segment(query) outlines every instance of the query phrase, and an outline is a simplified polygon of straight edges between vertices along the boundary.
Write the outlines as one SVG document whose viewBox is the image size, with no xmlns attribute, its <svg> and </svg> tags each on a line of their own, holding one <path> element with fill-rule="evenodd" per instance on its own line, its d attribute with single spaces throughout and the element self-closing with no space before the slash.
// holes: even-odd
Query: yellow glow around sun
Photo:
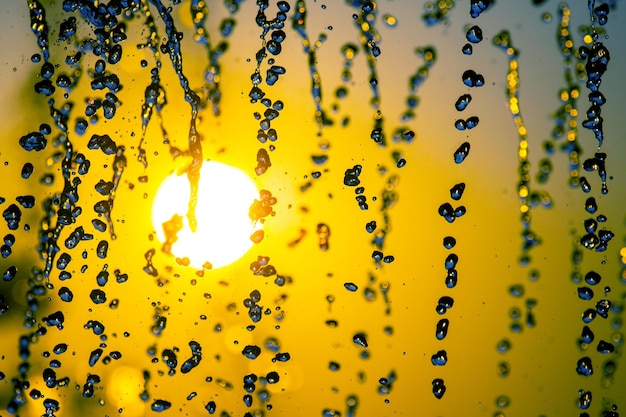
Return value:
<svg viewBox="0 0 626 417">
<path fill-rule="evenodd" d="M 259 198 L 259 192 L 253 181 L 241 170 L 219 162 L 212 161 L 203 163 L 199 184 L 198 200 L 196 209 L 197 229 L 195 233 L 191 231 L 186 216 L 190 193 L 190 186 L 187 176 L 172 174 L 163 181 L 155 196 L 152 211 L 152 223 L 161 242 L 165 243 L 169 234 L 163 230 L 179 230 L 175 235 L 177 239 L 171 245 L 171 253 L 179 259 L 189 258 L 189 266 L 199 269 L 206 267 L 208 261 L 213 269 L 231 264 L 245 254 L 253 244 L 250 238 L 253 233 L 261 228 L 260 222 L 253 222 L 249 216 L 249 209 L 254 200 Z"/>
</svg>

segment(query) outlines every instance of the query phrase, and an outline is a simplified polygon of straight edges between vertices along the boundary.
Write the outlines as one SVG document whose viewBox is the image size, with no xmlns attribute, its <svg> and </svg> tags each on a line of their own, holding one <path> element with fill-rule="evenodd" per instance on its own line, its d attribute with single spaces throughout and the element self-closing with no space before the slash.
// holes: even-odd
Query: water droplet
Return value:
<svg viewBox="0 0 626 417">
<path fill-rule="evenodd" d="M 328 250 L 329 246 L 329 239 L 330 231 L 329 227 L 325 224 L 320 222 L 317 226 L 318 242 L 318 246 L 320 250 L 324 251 Z"/>
<path fill-rule="evenodd" d="M 591 404 L 592 400 L 592 393 L 589 391 L 580 390 L 579 393 L 579 407 L 584 410 L 589 408 Z"/>
<path fill-rule="evenodd" d="M 443 379 L 441 379 L 437 378 L 432 381 L 432 387 L 433 385 L 432 391 L 434 395 L 437 399 L 441 399 L 444 396 L 446 389 Z"/>
<path fill-rule="evenodd" d="M 447 288 L 453 288 L 456 286 L 458 278 L 458 274 L 457 270 L 453 268 L 454 269 L 450 269 L 447 271 L 447 275 L 445 279 L 445 284 Z"/>
<path fill-rule="evenodd" d="M 578 297 L 583 300 L 590 300 L 593 298 L 594 294 L 592 289 L 588 287 L 579 287 L 578 290 Z"/>
<path fill-rule="evenodd" d="M 594 271 L 589 271 L 585 276 L 585 281 L 590 285 L 594 285 L 598 284 L 601 280 L 601 275 Z"/>
<path fill-rule="evenodd" d="M 598 207 L 596 201 L 594 197 L 588 197 L 585 203 L 585 208 L 588 213 L 592 214 L 596 212 Z"/>
<path fill-rule="evenodd" d="M 464 142 L 454 153 L 454 160 L 456 164 L 460 164 L 466 159 L 469 154 L 470 150 L 470 145 L 468 142 Z"/>
<path fill-rule="evenodd" d="M 449 270 L 450 269 L 455 268 L 458 262 L 458 257 L 455 253 L 450 253 L 446 258 L 444 265 L 445 269 Z"/>
<path fill-rule="evenodd" d="M 595 311 L 591 309 L 591 311 L 593 311 L 599 315 L 603 318 L 608 318 L 608 314 L 611 307 L 611 303 L 609 300 L 605 299 L 597 302 L 596 305 Z"/>
<path fill-rule="evenodd" d="M 577 362 L 576 372 L 580 375 L 587 376 L 589 376 L 593 374 L 593 367 L 591 359 L 588 357 L 584 357 L 580 359 Z"/>
<path fill-rule="evenodd" d="M 471 95 L 467 94 L 464 94 L 459 97 L 455 103 L 455 107 L 457 111 L 463 111 L 470 103 L 472 99 Z"/>
<path fill-rule="evenodd" d="M 360 184 L 359 176 L 361 172 L 362 168 L 361 165 L 356 165 L 351 169 L 347 169 L 344 174 L 344 184 L 347 186 L 356 186 Z"/>
<path fill-rule="evenodd" d="M 261 348 L 255 345 L 247 345 L 242 351 L 243 356 L 247 357 L 249 359 L 256 359 L 261 353 Z"/>
<path fill-rule="evenodd" d="M 60 289 L 59 287 L 58 294 L 60 299 L 65 302 L 71 302 L 73 299 L 73 294 L 71 290 L 69 288 L 65 287 L 61 287 Z"/>
<path fill-rule="evenodd" d="M 368 343 L 366 337 L 367 336 L 363 333 L 358 333 L 353 336 L 353 342 L 363 348 L 367 348 L 368 347 Z"/>
<path fill-rule="evenodd" d="M 93 303 L 96 304 L 102 304 L 106 302 L 106 294 L 103 290 L 95 289 L 90 292 L 90 297 Z"/>
<path fill-rule="evenodd" d="M 471 43 L 475 43 L 474 44 L 481 42 L 483 38 L 482 30 L 477 26 L 473 26 L 467 31 L 466 35 L 466 39 Z"/>
<path fill-rule="evenodd" d="M 443 340 L 447 335 L 449 327 L 449 320 L 444 318 L 444 319 L 439 320 L 436 326 L 436 331 L 435 335 L 438 340 Z"/>
<path fill-rule="evenodd" d="M 443 246 L 447 249 L 452 249 L 456 244 L 456 240 L 454 237 L 450 236 L 447 236 L 443 238 Z"/>
<path fill-rule="evenodd" d="M 439 215 L 441 215 L 447 222 L 452 223 L 456 218 L 454 212 L 454 210 L 450 203 L 445 203 L 441 204 L 438 210 Z"/>
<path fill-rule="evenodd" d="M 580 243 L 587 249 L 591 250 L 597 247 L 600 242 L 600 240 L 598 236 L 593 233 L 588 233 L 580 239 Z"/>
<path fill-rule="evenodd" d="M 602 354 L 606 354 L 614 352 L 615 348 L 613 344 L 602 340 L 600 340 L 597 347 L 597 351 Z"/>
<path fill-rule="evenodd" d="M 439 351 L 431 356 L 431 361 L 433 365 L 438 366 L 442 366 L 446 364 L 447 362 L 447 352 L 444 350 L 439 350 Z"/>
<path fill-rule="evenodd" d="M 582 315 L 582 319 L 584 323 L 589 323 L 593 321 L 595 319 L 596 315 L 596 310 L 592 309 L 588 309 L 584 311 Z"/>
<path fill-rule="evenodd" d="M 47 144 L 47 140 L 42 133 L 38 132 L 31 132 L 26 135 L 22 136 L 19 141 L 20 146 L 27 151 L 39 151 L 44 150 Z"/>
<path fill-rule="evenodd" d="M 508 396 L 504 395 L 501 395 L 497 397 L 495 403 L 498 408 L 505 408 L 509 406 L 510 404 L 510 399 Z"/>
<path fill-rule="evenodd" d="M 496 347 L 498 352 L 501 353 L 505 353 L 511 348 L 511 344 L 509 340 L 507 339 L 503 339 L 497 343 Z"/>
<path fill-rule="evenodd" d="M 510 372 L 510 365 L 507 361 L 503 361 L 498 363 L 497 368 L 497 372 L 500 377 L 504 378 L 508 376 Z"/>
<path fill-rule="evenodd" d="M 594 15 L 598 18 L 598 22 L 601 26 L 605 25 L 608 21 L 608 17 L 610 9 L 609 8 L 609 4 L 605 3 L 601 4 L 593 10 Z"/>
<path fill-rule="evenodd" d="M 581 340 L 585 343 L 588 344 L 593 342 L 594 338 L 594 334 L 589 327 L 585 325 L 582 330 L 581 336 Z"/>
<path fill-rule="evenodd" d="M 389 14 L 385 14 L 384 16 L 383 14 L 383 21 L 385 24 L 387 26 L 391 28 L 396 27 L 398 22 L 397 23 L 397 19 L 393 16 Z"/>
<path fill-rule="evenodd" d="M 462 80 L 465 85 L 469 87 L 479 87 L 483 86 L 485 81 L 483 75 L 479 74 L 472 70 L 466 70 L 462 75 Z"/>
<path fill-rule="evenodd" d="M 268 384 L 274 384 L 278 383 L 280 378 L 278 373 L 275 371 L 270 371 L 266 376 L 266 380 Z"/>
<path fill-rule="evenodd" d="M 162 412 L 171 408 L 171 403 L 168 401 L 159 399 L 155 399 L 152 404 L 151 406 L 151 410 L 155 412 Z"/>
<path fill-rule="evenodd" d="M 491 0 L 471 0 L 470 12 L 470 16 L 473 18 L 477 18 L 482 12 L 488 9 L 491 4 Z"/>
<path fill-rule="evenodd" d="M 454 185 L 450 190 L 450 195 L 453 200 L 460 200 L 464 192 L 466 186 L 464 182 Z"/>
</svg>

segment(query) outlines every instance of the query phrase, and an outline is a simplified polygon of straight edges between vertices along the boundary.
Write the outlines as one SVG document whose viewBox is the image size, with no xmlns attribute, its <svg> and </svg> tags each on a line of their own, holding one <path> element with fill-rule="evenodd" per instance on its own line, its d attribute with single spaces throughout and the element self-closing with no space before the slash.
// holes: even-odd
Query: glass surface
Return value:
<svg viewBox="0 0 626 417">
<path fill-rule="evenodd" d="M 0 262 L 0 414 L 75 416 L 79 415 L 362 416 L 513 416 L 618 415 L 624 406 L 626 379 L 622 368 L 624 284 L 626 280 L 626 182 L 623 113 L 626 18 L 619 2 L 491 1 L 451 1 L 176 1 L 160 0 L 78 1 L 11 0 L 2 4 L 0 32 L 2 100 Z M 203 268 L 170 249 L 181 223 L 199 223 L 208 212 L 184 197 L 183 210 L 160 230 L 152 224 L 154 198 L 162 182 L 173 173 L 187 179 L 169 199 L 190 195 L 209 160 L 243 170 L 259 191 L 248 211 L 252 248 L 228 265 L 213 269 L 208 248 Z M 242 192 L 237 185 L 198 197 L 220 206 Z M 601 187 L 605 167 L 607 194 Z"/>
</svg>

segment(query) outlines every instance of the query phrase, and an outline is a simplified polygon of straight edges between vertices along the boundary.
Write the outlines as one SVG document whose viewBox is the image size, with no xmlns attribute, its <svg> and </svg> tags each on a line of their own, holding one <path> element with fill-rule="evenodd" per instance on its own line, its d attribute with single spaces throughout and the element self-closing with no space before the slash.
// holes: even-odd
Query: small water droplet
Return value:
<svg viewBox="0 0 626 417">
<path fill-rule="evenodd" d="M 367 336 L 363 333 L 358 333 L 353 336 L 353 342 L 363 348 L 367 348 L 368 347 L 368 343 L 366 337 Z"/>
</svg>

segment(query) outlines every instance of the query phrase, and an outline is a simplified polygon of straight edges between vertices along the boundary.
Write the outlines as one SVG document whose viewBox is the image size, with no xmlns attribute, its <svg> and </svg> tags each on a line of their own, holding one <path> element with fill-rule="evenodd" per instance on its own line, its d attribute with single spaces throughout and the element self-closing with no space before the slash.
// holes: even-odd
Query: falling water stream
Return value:
<svg viewBox="0 0 626 417">
<path fill-rule="evenodd" d="M 283 414 L 310 416 L 432 415 L 511 416 L 618 416 L 626 398 L 621 356 L 626 273 L 626 183 L 619 159 L 626 152 L 619 97 L 626 93 L 620 70 L 626 63 L 621 43 L 625 17 L 616 0 L 575 2 L 482 0 L 458 1 L 173 0 L 12 0 L 2 15 L 1 46 L 6 53 L 0 79 L 7 89 L 1 108 L 5 128 L 2 154 L 0 294 L 0 415 L 174 415 L 267 416 Z M 232 264 L 214 270 L 208 261 L 200 268 L 170 251 L 185 220 L 193 232 L 206 213 L 198 209 L 201 197 L 219 206 L 226 196 L 203 196 L 199 186 L 203 164 L 215 160 L 246 171 L 261 191 L 247 212 L 255 227 L 252 249 Z M 189 188 L 187 210 L 163 224 L 164 243 L 149 220 L 158 184 L 172 174 L 187 176 Z"/>
</svg>

